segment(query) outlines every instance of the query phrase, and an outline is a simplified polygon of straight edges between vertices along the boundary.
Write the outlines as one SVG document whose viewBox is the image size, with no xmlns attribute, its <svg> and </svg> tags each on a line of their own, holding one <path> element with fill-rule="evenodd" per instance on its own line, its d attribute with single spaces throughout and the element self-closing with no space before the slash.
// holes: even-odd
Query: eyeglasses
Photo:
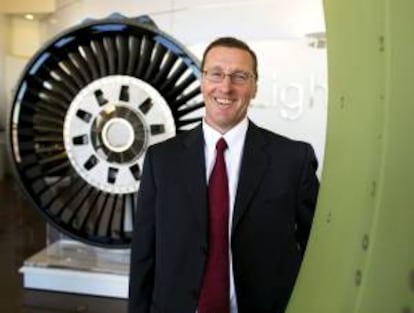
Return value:
<svg viewBox="0 0 414 313">
<path fill-rule="evenodd" d="M 218 70 L 206 70 L 202 72 L 205 78 L 209 81 L 215 83 L 222 83 L 226 76 L 228 76 L 229 77 L 231 82 L 236 85 L 241 85 L 246 84 L 249 80 L 250 79 L 254 77 L 254 74 L 242 71 L 237 71 L 232 73 L 228 73 L 228 74 L 222 71 Z"/>
</svg>

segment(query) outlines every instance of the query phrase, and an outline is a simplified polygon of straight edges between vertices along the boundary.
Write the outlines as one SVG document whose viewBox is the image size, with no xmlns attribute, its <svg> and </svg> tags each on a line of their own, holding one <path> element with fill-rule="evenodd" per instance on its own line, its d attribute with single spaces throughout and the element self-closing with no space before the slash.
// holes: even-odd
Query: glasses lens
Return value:
<svg viewBox="0 0 414 313">
<path fill-rule="evenodd" d="M 252 75 L 246 72 L 235 72 L 228 74 L 227 74 L 222 71 L 213 70 L 211 71 L 205 71 L 203 72 L 206 78 L 210 81 L 215 83 L 219 83 L 223 81 L 225 77 L 225 76 L 229 76 L 230 79 L 233 84 L 244 84 L 248 82 L 248 81 L 252 76 Z"/>
<path fill-rule="evenodd" d="M 225 74 L 223 72 L 219 71 L 207 71 L 206 73 L 207 79 L 208 79 L 213 82 L 221 82 L 224 78 Z"/>
<path fill-rule="evenodd" d="M 249 78 L 249 74 L 244 72 L 236 72 L 231 74 L 231 79 L 233 83 L 238 84 L 243 84 L 247 82 Z"/>
</svg>

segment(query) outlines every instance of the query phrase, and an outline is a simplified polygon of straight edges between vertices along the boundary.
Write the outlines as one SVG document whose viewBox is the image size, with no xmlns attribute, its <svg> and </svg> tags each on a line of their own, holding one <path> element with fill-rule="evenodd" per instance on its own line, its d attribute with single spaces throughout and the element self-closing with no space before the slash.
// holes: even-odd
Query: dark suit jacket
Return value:
<svg viewBox="0 0 414 313">
<path fill-rule="evenodd" d="M 290 296 L 301 263 L 303 251 L 311 226 L 319 184 L 315 172 L 317 165 L 313 150 L 309 144 L 291 140 L 264 130 L 249 122 L 244 149 L 234 211 L 231 239 L 235 284 L 239 313 L 279 313 L 284 311 Z M 203 138 L 202 127 L 198 126 L 194 129 L 148 149 L 144 164 L 143 175 L 138 198 L 138 208 L 131 253 L 129 313 L 195 313 L 208 249 L 208 216 Z"/>
</svg>

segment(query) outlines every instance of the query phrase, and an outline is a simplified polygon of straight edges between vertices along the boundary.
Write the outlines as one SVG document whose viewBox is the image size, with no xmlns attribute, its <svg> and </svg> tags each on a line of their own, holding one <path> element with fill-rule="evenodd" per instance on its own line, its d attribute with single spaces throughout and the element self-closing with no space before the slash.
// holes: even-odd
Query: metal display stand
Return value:
<svg viewBox="0 0 414 313">
<path fill-rule="evenodd" d="M 23 276 L 23 284 L 25 288 L 64 292 L 126 299 L 128 294 L 128 281 L 130 249 L 109 249 L 94 247 L 68 238 L 60 234 L 56 238 L 56 231 L 51 230 L 51 226 L 48 226 L 48 240 L 47 247 L 24 261 L 24 265 L 19 269 Z"/>
</svg>

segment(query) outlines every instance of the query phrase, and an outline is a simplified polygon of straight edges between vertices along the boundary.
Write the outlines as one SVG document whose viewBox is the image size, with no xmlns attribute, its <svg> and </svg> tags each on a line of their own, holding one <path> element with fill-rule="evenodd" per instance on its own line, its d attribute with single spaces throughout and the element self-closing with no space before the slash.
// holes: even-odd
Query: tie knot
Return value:
<svg viewBox="0 0 414 313">
<path fill-rule="evenodd" d="M 227 144 L 224 138 L 222 137 L 217 141 L 216 146 L 217 153 L 218 152 L 222 152 L 227 148 Z"/>
</svg>

